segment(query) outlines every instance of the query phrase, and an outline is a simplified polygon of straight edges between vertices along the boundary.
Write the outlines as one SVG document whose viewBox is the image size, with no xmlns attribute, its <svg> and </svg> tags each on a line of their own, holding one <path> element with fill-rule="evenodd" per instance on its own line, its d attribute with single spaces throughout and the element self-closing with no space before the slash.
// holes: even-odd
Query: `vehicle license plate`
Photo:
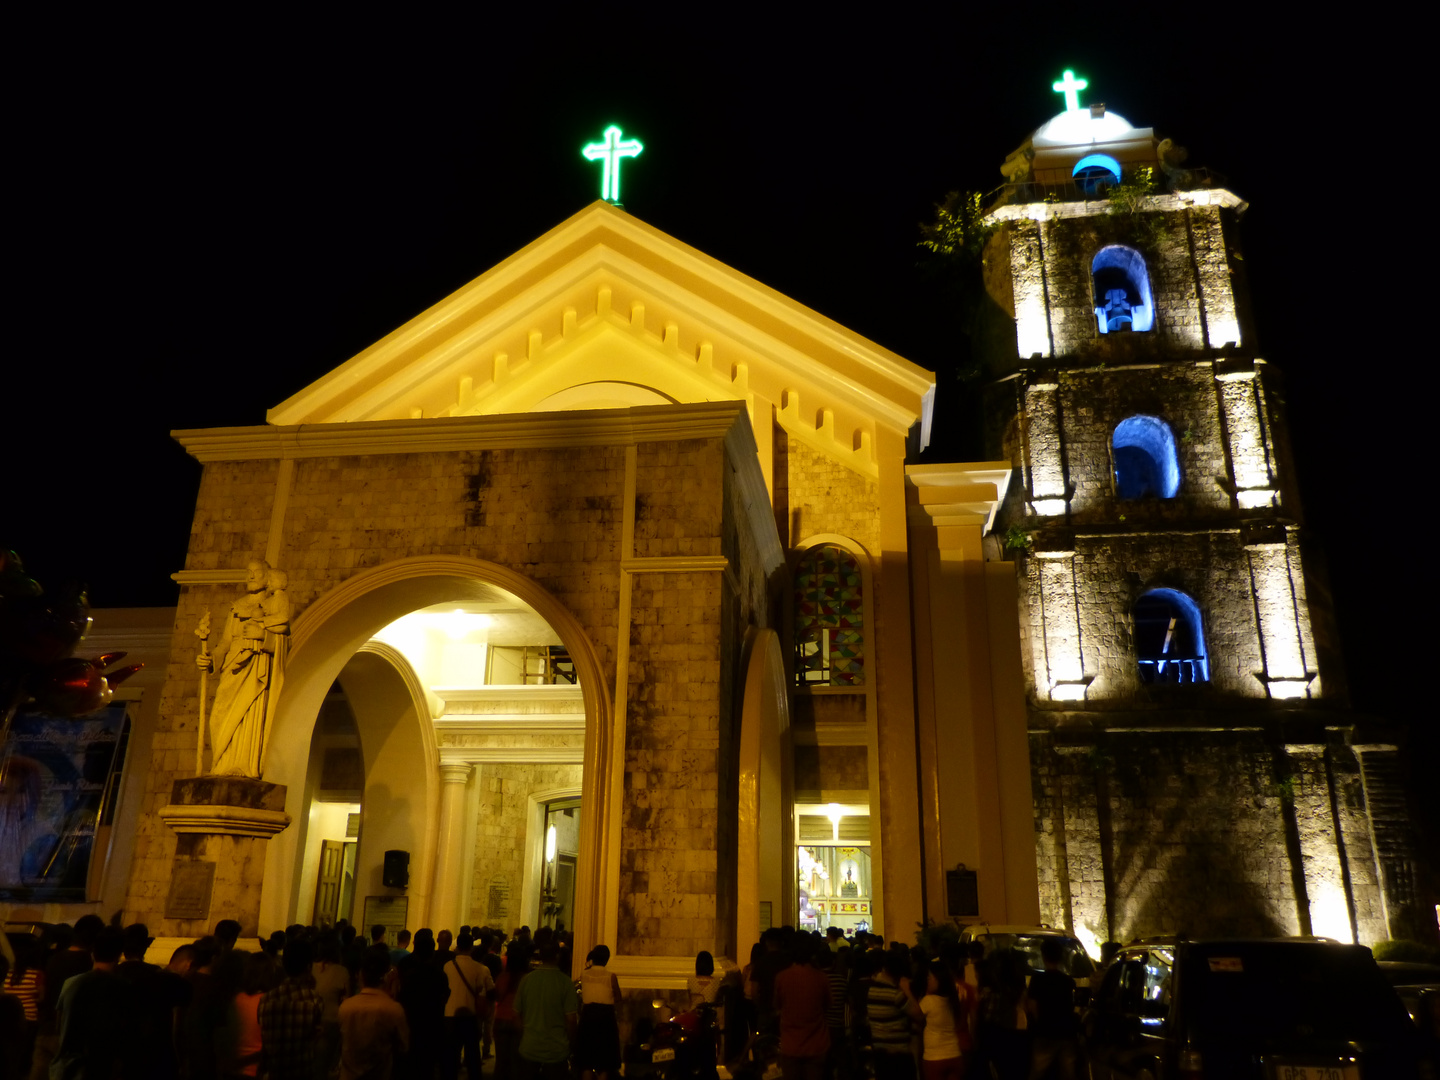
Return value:
<svg viewBox="0 0 1440 1080">
<path fill-rule="evenodd" d="M 660 1062 L 673 1060 L 675 1057 L 675 1051 L 672 1047 L 665 1049 L 658 1049 L 653 1052 L 652 1057 L 652 1062 Z"/>
<path fill-rule="evenodd" d="M 1272 1064 L 1273 1080 L 1361 1080 L 1359 1066 L 1353 1063 L 1338 1063 L 1324 1065 L 1310 1064 L 1293 1064 L 1277 1062 Z"/>
</svg>

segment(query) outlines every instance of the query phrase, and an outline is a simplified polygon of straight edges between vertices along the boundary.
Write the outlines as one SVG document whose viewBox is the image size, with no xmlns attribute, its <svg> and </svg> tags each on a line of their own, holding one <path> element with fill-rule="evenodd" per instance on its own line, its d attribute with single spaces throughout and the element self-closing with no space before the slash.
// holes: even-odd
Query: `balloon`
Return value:
<svg viewBox="0 0 1440 1080">
<path fill-rule="evenodd" d="M 54 662 L 32 677 L 30 688 L 37 707 L 42 711 L 61 716 L 77 716 L 92 712 L 109 702 L 113 695 L 101 667 L 88 659 L 73 657 Z"/>
<path fill-rule="evenodd" d="M 17 553 L 12 550 L 0 550 L 0 598 L 11 597 L 31 597 L 40 595 L 42 589 L 38 582 L 28 576 L 24 571 L 23 565 Z"/>
<path fill-rule="evenodd" d="M 43 596 L 8 597 L 0 607 L 0 644 L 30 663 L 45 664 L 66 657 L 82 639 L 90 624 L 88 600 L 81 591 L 72 598 L 49 599 Z"/>
<path fill-rule="evenodd" d="M 135 663 L 112 671 L 105 672 L 105 678 L 112 691 L 124 681 L 144 667 L 143 663 Z"/>
</svg>

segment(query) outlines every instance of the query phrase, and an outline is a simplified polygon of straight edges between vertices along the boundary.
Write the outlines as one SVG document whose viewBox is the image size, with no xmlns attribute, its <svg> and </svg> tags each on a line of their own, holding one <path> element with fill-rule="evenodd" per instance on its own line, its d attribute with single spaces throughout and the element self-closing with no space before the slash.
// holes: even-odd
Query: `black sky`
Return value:
<svg viewBox="0 0 1440 1080">
<path fill-rule="evenodd" d="M 1385 574 L 1412 523 L 1419 374 L 1434 349 L 1416 328 L 1425 309 L 1412 237 L 1384 226 L 1386 208 L 1423 194 L 1404 179 L 1412 150 L 1403 27 L 1270 20 L 1258 11 L 1190 5 L 1160 17 L 1138 6 L 930 8 L 879 6 L 785 18 L 772 9 L 592 6 L 498 21 L 488 8 L 457 9 L 365 23 L 351 13 L 328 23 L 162 20 L 129 13 L 82 26 L 58 20 L 15 35 L 9 167 L 10 345 L 3 382 L 5 490 L 0 535 L 45 583 L 84 579 L 97 607 L 174 603 L 200 471 L 169 438 L 170 429 L 253 424 L 288 396 L 596 198 L 599 171 L 577 152 L 612 120 L 647 146 L 624 176 L 628 211 L 940 374 L 937 453 L 976 456 L 981 449 L 955 410 L 953 321 L 915 272 L 917 226 L 949 189 L 992 189 L 1003 157 L 1063 105 L 1049 85 L 1068 66 L 1091 81 L 1084 96 L 1190 148 L 1190 163 L 1220 170 L 1250 206 L 1243 232 L 1265 358 L 1285 370 L 1305 511 L 1329 554 L 1356 705 L 1404 718 L 1420 701 L 1388 651 L 1415 617 Z"/>
</svg>

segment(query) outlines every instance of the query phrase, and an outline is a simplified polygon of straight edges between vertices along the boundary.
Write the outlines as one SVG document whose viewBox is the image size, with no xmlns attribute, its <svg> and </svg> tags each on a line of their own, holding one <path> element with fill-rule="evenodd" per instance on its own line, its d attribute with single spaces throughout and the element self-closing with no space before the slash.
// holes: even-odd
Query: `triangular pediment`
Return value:
<svg viewBox="0 0 1440 1080">
<path fill-rule="evenodd" d="M 604 202 L 597 201 L 267 413 L 270 424 L 287 425 L 482 415 L 661 403 L 736 400 L 747 402 L 753 422 L 772 411 L 780 425 L 864 472 L 873 472 L 872 441 L 879 425 L 904 434 L 918 423 L 927 442 L 934 374 Z"/>
</svg>

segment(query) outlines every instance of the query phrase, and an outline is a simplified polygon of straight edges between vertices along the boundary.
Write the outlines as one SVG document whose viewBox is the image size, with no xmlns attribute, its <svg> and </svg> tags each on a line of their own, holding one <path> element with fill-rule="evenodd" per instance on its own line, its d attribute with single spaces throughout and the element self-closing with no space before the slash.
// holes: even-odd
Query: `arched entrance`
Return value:
<svg viewBox="0 0 1440 1080">
<path fill-rule="evenodd" d="M 575 946 L 588 949 L 603 916 L 604 878 L 613 794 L 611 712 L 598 659 L 585 630 L 564 605 L 534 580 L 498 564 L 456 556 L 424 556 L 398 560 L 356 575 L 310 605 L 295 622 L 285 684 L 271 732 L 264 779 L 288 786 L 286 809 L 298 823 L 308 810 L 306 784 L 312 737 L 320 707 L 336 682 L 366 685 L 359 693 L 406 694 L 411 707 L 397 697 L 384 730 L 377 729 L 366 752 L 366 796 L 390 801 L 382 813 L 367 805 L 367 819 L 383 818 L 384 844 L 407 842 L 411 853 L 411 927 L 429 924 L 433 902 L 429 886 L 435 871 L 434 855 L 453 855 L 459 837 L 441 834 L 442 777 L 428 709 L 390 657 L 357 653 L 383 650 L 370 644 L 378 632 L 407 614 L 438 605 L 486 604 L 504 593 L 518 599 L 540 616 L 560 639 L 582 696 L 585 722 L 581 792 L 587 810 L 581 821 L 575 876 Z M 286 926 L 309 897 L 300 896 L 304 828 L 291 828 L 270 842 L 259 922 L 266 926 Z"/>
</svg>

